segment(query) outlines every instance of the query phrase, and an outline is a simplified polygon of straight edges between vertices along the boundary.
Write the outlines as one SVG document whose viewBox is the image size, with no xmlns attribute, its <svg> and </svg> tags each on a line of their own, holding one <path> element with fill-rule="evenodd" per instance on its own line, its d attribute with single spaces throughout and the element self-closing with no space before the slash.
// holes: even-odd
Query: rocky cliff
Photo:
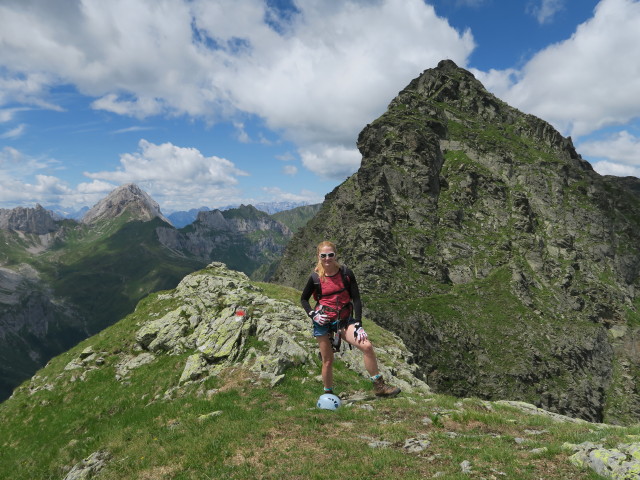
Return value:
<svg viewBox="0 0 640 480">
<path fill-rule="evenodd" d="M 126 184 L 115 189 L 106 197 L 100 201 L 85 214 L 82 219 L 82 223 L 89 224 L 95 223 L 102 220 L 115 218 L 127 212 L 131 219 L 147 221 L 157 217 L 170 225 L 171 223 L 161 212 L 157 202 L 135 184 Z"/>
<path fill-rule="evenodd" d="M 411 348 L 433 388 L 458 395 L 521 399 L 559 412 L 592 420 L 637 421 L 640 417 L 640 392 L 636 383 L 640 370 L 639 345 L 640 201 L 635 180 L 599 176 L 576 151 L 570 138 L 564 138 L 547 122 L 514 109 L 486 91 L 472 74 L 447 60 L 412 81 L 390 104 L 386 113 L 362 130 L 357 142 L 363 158 L 359 171 L 328 195 L 320 212 L 290 243 L 274 279 L 300 288 L 313 264 L 315 245 L 323 239 L 337 240 L 341 257 L 358 274 L 370 315 L 400 335 Z"/>
<path fill-rule="evenodd" d="M 0 229 L 9 230 L 14 230 L 29 234 L 44 235 L 53 232 L 57 230 L 57 225 L 51 213 L 38 204 L 35 208 L 30 208 L 18 207 L 14 209 L 0 209 Z"/>
<path fill-rule="evenodd" d="M 192 256 L 204 262 L 215 260 L 224 262 L 231 268 L 252 274 L 258 269 L 280 258 L 285 247 L 292 234 L 288 227 L 255 207 L 244 205 L 236 209 L 205 211 L 199 212 L 196 222 L 179 230 L 162 226 L 156 230 L 162 243 L 173 251 Z M 264 273 L 258 275 L 264 278 Z"/>
</svg>

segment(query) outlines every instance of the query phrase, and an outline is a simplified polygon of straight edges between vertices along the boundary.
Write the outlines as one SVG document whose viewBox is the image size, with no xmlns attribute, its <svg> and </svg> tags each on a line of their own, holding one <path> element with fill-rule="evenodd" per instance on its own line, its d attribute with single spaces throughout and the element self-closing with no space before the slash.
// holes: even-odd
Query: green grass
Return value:
<svg viewBox="0 0 640 480">
<path fill-rule="evenodd" d="M 215 377 L 174 390 L 188 354 L 160 356 L 157 361 L 134 370 L 125 382 L 115 381 L 115 366 L 123 354 L 132 351 L 134 336 L 142 320 L 176 309 L 175 301 L 158 292 L 141 301 L 133 314 L 53 360 L 34 379 L 34 385 L 54 384 L 53 390 L 41 390 L 31 395 L 25 387 L 0 406 L 0 478 L 25 479 L 63 479 L 70 467 L 97 450 L 107 450 L 112 457 L 99 479 L 160 479 L 255 478 L 302 479 L 365 478 L 408 479 L 428 478 L 441 471 L 449 479 L 470 478 L 460 472 L 460 462 L 470 461 L 475 476 L 527 479 L 596 479 L 601 477 L 572 466 L 561 446 L 565 442 L 600 441 L 605 438 L 612 445 L 625 440 L 624 434 L 640 434 L 640 427 L 597 430 L 588 425 L 558 424 L 547 418 L 527 415 L 516 409 L 472 399 L 407 392 L 394 399 L 380 400 L 372 396 L 333 412 L 314 408 L 320 390 L 318 362 L 289 369 L 283 382 L 272 388 L 238 366 L 230 368 Z M 370 381 L 350 370 L 339 359 L 335 365 L 335 383 L 342 396 L 371 391 Z M 84 381 L 77 378 L 79 370 L 65 371 L 64 367 L 89 345 L 105 359 L 103 367 L 87 372 Z M 258 284 L 271 297 L 297 303 L 300 291 L 270 284 Z M 428 439 L 430 446 L 420 453 L 407 453 L 403 447 L 408 438 Z M 386 343 L 392 335 L 369 320 L 366 327 L 375 342 Z M 373 448 L 368 445 L 374 441 L 388 442 L 387 447 Z M 532 454 L 530 449 L 546 446 L 546 453 Z M 526 430 L 546 430 L 543 435 L 527 435 Z M 260 348 L 259 342 L 248 341 L 246 347 Z M 527 438 L 526 443 L 516 444 L 515 438 Z"/>
</svg>

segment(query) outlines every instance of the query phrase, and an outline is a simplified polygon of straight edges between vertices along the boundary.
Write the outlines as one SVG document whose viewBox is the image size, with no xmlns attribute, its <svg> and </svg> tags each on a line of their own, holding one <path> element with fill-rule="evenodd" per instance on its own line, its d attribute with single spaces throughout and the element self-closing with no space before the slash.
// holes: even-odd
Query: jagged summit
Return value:
<svg viewBox="0 0 640 480">
<path fill-rule="evenodd" d="M 126 211 L 135 219 L 145 221 L 158 217 L 170 225 L 171 223 L 161 212 L 158 203 L 152 199 L 149 195 L 132 182 L 121 186 L 112 191 L 109 195 L 100 201 L 86 213 L 82 219 L 82 223 L 91 224 L 100 220 L 116 218 L 121 215 Z"/>
<path fill-rule="evenodd" d="M 292 238 L 273 280 L 301 288 L 311 272 L 317 242 L 327 239 L 337 241 L 339 257 L 354 270 L 363 296 L 366 313 L 403 337 L 414 353 L 430 386 L 450 394 L 525 400 L 562 413 L 594 420 L 637 421 L 640 417 L 640 394 L 636 384 L 640 363 L 635 346 L 640 335 L 640 205 L 636 180 L 600 176 L 576 151 L 570 138 L 565 138 L 546 121 L 520 111 L 494 96 L 469 72 L 446 60 L 413 80 L 390 103 L 387 111 L 364 128 L 357 139 L 362 158 L 360 170 L 329 194 L 317 216 Z"/>
<path fill-rule="evenodd" d="M 0 209 L 0 229 L 15 230 L 25 233 L 29 233 L 41 235 L 58 230 L 51 212 L 43 208 L 41 205 L 37 204 L 35 208 L 17 207 L 13 209 Z"/>
</svg>

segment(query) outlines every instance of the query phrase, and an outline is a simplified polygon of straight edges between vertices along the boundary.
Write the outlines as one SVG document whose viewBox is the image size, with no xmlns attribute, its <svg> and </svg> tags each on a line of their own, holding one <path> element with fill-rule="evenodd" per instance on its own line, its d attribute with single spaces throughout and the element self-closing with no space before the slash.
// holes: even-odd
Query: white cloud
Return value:
<svg viewBox="0 0 640 480">
<path fill-rule="evenodd" d="M 263 187 L 263 191 L 268 194 L 269 198 L 273 199 L 273 201 L 284 201 L 300 203 L 305 202 L 312 204 L 322 203 L 324 197 L 315 192 L 303 188 L 299 193 L 286 192 L 277 187 Z"/>
<path fill-rule="evenodd" d="M 211 120 L 234 118 L 238 111 L 261 117 L 268 128 L 277 131 L 303 148 L 319 143 L 337 146 L 352 145 L 361 128 L 381 114 L 400 88 L 426 68 L 447 57 L 464 66 L 475 45 L 470 32 L 459 33 L 422 0 L 396 0 L 327 2 L 316 0 L 296 0 L 297 13 L 281 19 L 265 0 L 159 0 L 84 0 L 76 2 L 44 2 L 27 0 L 0 3 L 0 63 L 8 72 L 0 82 L 15 82 L 0 98 L 0 106 L 12 100 L 54 108 L 46 96 L 52 86 L 71 84 L 84 94 L 95 97 L 91 107 L 140 118 L 161 114 L 198 116 Z M 278 23 L 278 32 L 264 21 L 266 17 Z M 340 161 L 333 169 L 348 171 Z"/>
<path fill-rule="evenodd" d="M 285 175 L 295 176 L 298 172 L 298 168 L 296 166 L 292 165 L 285 165 L 282 170 Z"/>
<path fill-rule="evenodd" d="M 532 14 L 540 24 L 546 24 L 552 22 L 556 14 L 565 8 L 564 4 L 566 0 L 539 0 L 539 4 L 532 3 L 527 8 L 528 13 Z"/>
<path fill-rule="evenodd" d="M 169 143 L 157 145 L 141 139 L 139 152 L 122 154 L 119 168 L 113 171 L 85 173 L 92 181 L 79 183 L 75 188 L 69 186 L 65 181 L 45 173 L 59 168 L 59 162 L 52 159 L 39 159 L 30 157 L 11 147 L 0 149 L 0 208 L 13 208 L 17 204 L 28 206 L 36 203 L 55 204 L 77 208 L 84 205 L 91 206 L 98 202 L 119 185 L 130 182 L 136 183 L 162 205 L 163 210 L 172 211 L 192 208 L 194 204 L 216 206 L 238 203 L 248 196 L 239 190 L 237 177 L 247 175 L 244 171 L 238 169 L 228 160 L 214 156 L 206 157 L 198 149 L 177 147 Z"/>
<path fill-rule="evenodd" d="M 493 93 L 514 106 L 547 120 L 564 133 L 578 137 L 610 125 L 621 125 L 637 117 L 640 110 L 640 62 L 632 61 L 639 55 L 640 35 L 640 3 L 636 0 L 602 0 L 595 9 L 594 17 L 579 26 L 574 34 L 568 40 L 548 47 L 535 55 L 517 75 L 515 84 L 507 85 L 506 78 L 514 78 L 513 74 L 503 74 L 502 78 L 494 72 L 487 75 L 495 81 Z"/>
<path fill-rule="evenodd" d="M 122 154 L 120 159 L 121 167 L 114 171 L 107 171 L 91 173 L 86 171 L 84 175 L 90 178 L 112 181 L 119 184 L 145 182 L 154 182 L 183 183 L 214 185 L 237 184 L 236 176 L 249 175 L 245 172 L 238 169 L 228 160 L 216 156 L 206 157 L 197 149 L 181 147 L 168 143 L 157 145 L 142 139 L 139 143 L 140 151 L 133 153 Z"/>
<path fill-rule="evenodd" d="M 7 131 L 0 135 L 0 138 L 7 139 L 17 138 L 23 135 L 26 129 L 26 125 L 25 124 L 21 124 L 16 127 L 12 129 Z"/>
<path fill-rule="evenodd" d="M 151 98 L 142 96 L 131 100 L 127 100 L 120 98 L 115 94 L 108 94 L 92 102 L 91 107 L 98 110 L 103 110 L 122 115 L 127 115 L 139 118 L 143 118 L 161 113 L 163 109 L 161 102 Z"/>
<path fill-rule="evenodd" d="M 598 159 L 606 159 L 612 162 L 633 166 L 640 166 L 640 138 L 636 137 L 625 130 L 612 134 L 602 140 L 588 141 L 579 144 L 577 147 L 581 154 Z"/>
<path fill-rule="evenodd" d="M 237 122 L 233 122 L 233 125 L 236 130 L 236 137 L 240 143 L 249 143 L 252 141 L 251 140 L 247 132 L 246 132 L 244 123 L 235 121 Z"/>
<path fill-rule="evenodd" d="M 122 154 L 120 160 L 120 167 L 113 171 L 85 172 L 85 177 L 115 184 L 136 183 L 169 211 L 178 209 L 189 208 L 194 204 L 203 205 L 219 205 L 229 203 L 231 198 L 240 198 L 241 194 L 236 187 L 238 183 L 237 177 L 249 175 L 244 171 L 239 169 L 229 160 L 215 156 L 205 156 L 197 149 L 176 146 L 170 143 L 157 145 L 142 139 L 139 143 L 139 152 Z"/>
<path fill-rule="evenodd" d="M 593 165 L 595 171 L 602 175 L 627 176 L 631 176 L 640 177 L 640 168 L 616 163 L 607 161 L 600 161 L 598 162 L 594 162 Z"/>
<path fill-rule="evenodd" d="M 349 148 L 324 144 L 316 144 L 300 150 L 299 154 L 302 160 L 303 165 L 311 171 L 324 178 L 339 179 L 344 178 L 353 173 L 359 168 L 362 158 L 360 152 L 355 148 Z"/>
<path fill-rule="evenodd" d="M 13 208 L 16 204 L 29 205 L 53 203 L 61 197 L 72 193 L 71 189 L 63 182 L 54 176 L 38 173 L 57 169 L 59 165 L 55 160 L 32 158 L 11 147 L 4 147 L 0 152 L 0 208 Z"/>
</svg>

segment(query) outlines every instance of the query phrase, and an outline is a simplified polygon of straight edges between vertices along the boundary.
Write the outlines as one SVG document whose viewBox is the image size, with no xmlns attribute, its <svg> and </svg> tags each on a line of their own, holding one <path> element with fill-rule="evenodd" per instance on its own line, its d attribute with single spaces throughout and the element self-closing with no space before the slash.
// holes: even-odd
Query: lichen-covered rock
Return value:
<svg viewBox="0 0 640 480">
<path fill-rule="evenodd" d="M 88 480 L 92 478 L 101 470 L 105 467 L 111 455 L 105 451 L 97 451 L 75 465 L 64 478 L 64 480 Z"/>
<path fill-rule="evenodd" d="M 250 282 L 245 274 L 227 269 L 223 263 L 214 262 L 204 270 L 185 277 L 174 291 L 163 295 L 163 300 L 172 299 L 178 302 L 179 306 L 158 319 L 150 319 L 142 325 L 136 334 L 136 343 L 149 354 L 166 352 L 172 354 L 191 351 L 179 380 L 180 385 L 215 375 L 227 366 L 240 364 L 258 377 L 274 385 L 281 381 L 287 369 L 293 366 L 317 363 L 317 344 L 311 335 L 310 323 L 303 309 L 290 303 L 269 298 Z M 417 389 L 428 393 L 428 386 L 415 376 L 414 366 L 409 365 L 411 355 L 398 337 L 393 336 L 393 342 L 381 349 L 381 371 L 389 383 L 397 385 L 407 391 Z M 349 367 L 368 376 L 363 367 L 362 353 L 354 350 L 338 354 Z M 118 375 L 124 377 L 131 368 L 130 363 L 139 357 L 130 357 L 119 366 Z"/>
<path fill-rule="evenodd" d="M 577 452 L 570 457 L 571 462 L 575 465 L 584 468 L 590 468 L 600 475 L 616 480 L 637 480 L 640 476 L 640 443 L 618 444 L 616 448 L 605 448 L 602 444 L 598 444 L 591 442 L 585 442 L 581 444 L 577 444 L 564 443 L 563 449 Z"/>
<path fill-rule="evenodd" d="M 144 352 L 138 355 L 128 355 L 123 358 L 116 366 L 116 379 L 121 380 L 127 377 L 131 371 L 142 366 L 150 363 L 154 361 L 156 357 L 152 353 Z"/>
<path fill-rule="evenodd" d="M 190 325 L 188 318 L 185 314 L 185 310 L 181 307 L 167 314 L 162 318 L 148 322 L 140 329 L 136 335 L 136 341 L 144 348 L 154 352 L 162 350 L 177 352 L 181 350 L 182 340 L 189 329 Z"/>
<path fill-rule="evenodd" d="M 205 372 L 206 372 L 207 362 L 201 353 L 197 353 L 188 357 L 185 367 L 178 382 L 181 384 L 188 381 L 192 381 L 202 377 Z"/>
</svg>

